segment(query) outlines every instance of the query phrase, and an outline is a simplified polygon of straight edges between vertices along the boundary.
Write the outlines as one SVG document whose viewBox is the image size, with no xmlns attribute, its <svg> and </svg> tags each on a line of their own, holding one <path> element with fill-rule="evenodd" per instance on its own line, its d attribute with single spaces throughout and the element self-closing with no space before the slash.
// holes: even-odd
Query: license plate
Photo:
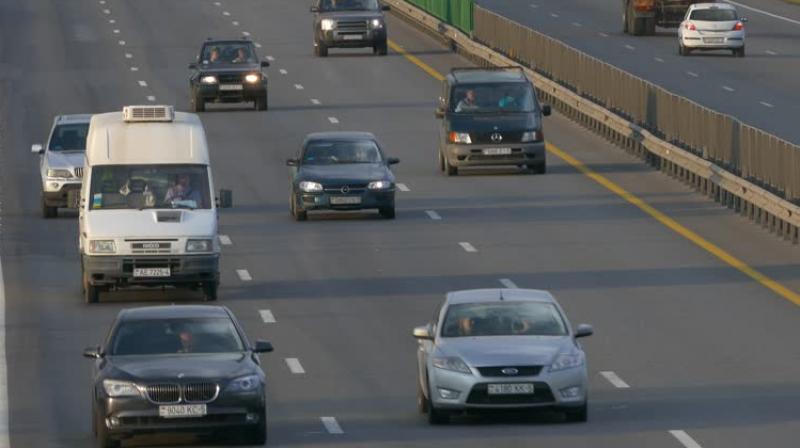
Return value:
<svg viewBox="0 0 800 448">
<path fill-rule="evenodd" d="M 201 417 L 207 415 L 207 408 L 206 404 L 199 404 L 195 405 L 163 405 L 159 406 L 159 416 L 163 418 L 184 418 Z"/>
<path fill-rule="evenodd" d="M 723 43 L 724 39 L 720 37 L 714 37 L 712 38 L 703 38 L 703 42 L 706 43 Z"/>
<path fill-rule="evenodd" d="M 243 90 L 243 86 L 240 84 L 220 84 L 219 89 L 225 91 L 239 91 Z"/>
<path fill-rule="evenodd" d="M 504 395 L 527 394 L 534 394 L 534 385 L 531 383 L 518 383 L 516 384 L 489 384 L 486 392 L 490 395 Z"/>
<path fill-rule="evenodd" d="M 350 205 L 361 204 L 361 196 L 331 196 L 330 199 L 330 203 L 334 205 Z"/>
<path fill-rule="evenodd" d="M 170 268 L 166 267 L 167 268 L 134 268 L 133 273 L 134 277 L 148 277 L 152 278 L 157 277 L 168 277 L 171 275 Z"/>
<path fill-rule="evenodd" d="M 513 152 L 511 148 L 487 148 L 482 150 L 483 155 L 509 155 Z"/>
<path fill-rule="evenodd" d="M 363 39 L 362 35 L 342 35 L 342 38 L 345 40 L 361 40 Z"/>
</svg>

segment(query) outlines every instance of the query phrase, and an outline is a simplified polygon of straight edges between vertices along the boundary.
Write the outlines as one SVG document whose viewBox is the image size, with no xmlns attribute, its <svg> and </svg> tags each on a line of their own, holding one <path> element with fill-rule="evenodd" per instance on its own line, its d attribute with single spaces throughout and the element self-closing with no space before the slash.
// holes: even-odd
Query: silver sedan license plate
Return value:
<svg viewBox="0 0 800 448">
<path fill-rule="evenodd" d="M 361 196 L 330 196 L 330 203 L 333 205 L 356 205 L 361 204 Z"/>
<path fill-rule="evenodd" d="M 202 417 L 207 414 L 207 404 L 197 404 L 195 405 L 163 405 L 159 406 L 159 416 L 163 418 L 183 418 Z"/>
<path fill-rule="evenodd" d="M 133 273 L 133 277 L 146 278 L 157 278 L 170 277 L 171 273 L 169 267 L 164 267 L 162 268 L 134 268 Z"/>
<path fill-rule="evenodd" d="M 511 148 L 487 148 L 482 150 L 483 155 L 509 155 L 513 152 Z"/>
<path fill-rule="evenodd" d="M 220 84 L 219 89 L 225 91 L 239 91 L 243 90 L 243 86 L 240 84 Z"/>
<path fill-rule="evenodd" d="M 486 392 L 490 395 L 505 395 L 528 394 L 534 394 L 534 385 L 531 383 L 517 383 L 515 384 L 489 384 Z"/>
</svg>

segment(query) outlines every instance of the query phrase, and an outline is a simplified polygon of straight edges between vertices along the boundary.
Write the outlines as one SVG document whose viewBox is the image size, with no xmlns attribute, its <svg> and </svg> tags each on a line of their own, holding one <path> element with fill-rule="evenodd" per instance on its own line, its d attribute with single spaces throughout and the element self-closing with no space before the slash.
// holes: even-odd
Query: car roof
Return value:
<svg viewBox="0 0 800 448">
<path fill-rule="evenodd" d="M 63 115 L 59 115 L 55 117 L 55 124 L 87 124 L 91 121 L 92 114 L 67 114 Z"/>
<path fill-rule="evenodd" d="M 690 6 L 690 10 L 707 9 L 729 9 L 736 10 L 735 6 L 727 3 L 717 2 L 719 3 L 697 3 Z"/>
<path fill-rule="evenodd" d="M 118 320 L 122 321 L 137 320 L 150 320 L 163 319 L 186 318 L 230 318 L 227 308 L 222 306 L 196 305 L 165 305 L 163 306 L 152 306 L 124 309 L 118 314 Z"/>
<path fill-rule="evenodd" d="M 211 45 L 217 45 L 238 44 L 253 44 L 253 41 L 249 39 L 218 39 L 220 40 L 212 39 L 204 41 L 204 46 Z"/>
<path fill-rule="evenodd" d="M 491 288 L 493 289 L 478 289 L 454 291 L 448 293 L 446 299 L 447 305 L 470 303 L 484 303 L 514 301 L 531 301 L 552 303 L 556 302 L 555 298 L 547 291 L 543 290 L 526 289 Z"/>
<path fill-rule="evenodd" d="M 522 70 L 518 69 L 453 69 L 449 75 L 455 83 L 497 83 L 520 82 L 528 82 L 527 78 Z"/>
<path fill-rule="evenodd" d="M 375 135 L 369 132 L 349 131 L 333 131 L 329 132 L 319 132 L 311 133 L 306 136 L 306 141 L 315 140 L 376 140 Z"/>
</svg>

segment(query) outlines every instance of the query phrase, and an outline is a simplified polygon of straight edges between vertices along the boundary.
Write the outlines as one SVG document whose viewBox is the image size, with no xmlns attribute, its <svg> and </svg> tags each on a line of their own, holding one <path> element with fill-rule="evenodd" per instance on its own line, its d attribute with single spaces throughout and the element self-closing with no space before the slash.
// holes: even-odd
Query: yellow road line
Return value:
<svg viewBox="0 0 800 448">
<path fill-rule="evenodd" d="M 743 261 L 689 229 L 607 178 L 596 172 L 579 160 L 551 143 L 546 143 L 547 151 L 563 160 L 584 175 L 638 208 L 665 226 L 691 242 L 780 296 L 800 306 L 800 295 L 780 283 L 748 265 Z M 440 81 L 444 79 L 443 75 L 413 55 L 407 52 L 404 48 L 393 41 L 389 41 L 389 47 L 400 54 L 434 78 Z"/>
</svg>

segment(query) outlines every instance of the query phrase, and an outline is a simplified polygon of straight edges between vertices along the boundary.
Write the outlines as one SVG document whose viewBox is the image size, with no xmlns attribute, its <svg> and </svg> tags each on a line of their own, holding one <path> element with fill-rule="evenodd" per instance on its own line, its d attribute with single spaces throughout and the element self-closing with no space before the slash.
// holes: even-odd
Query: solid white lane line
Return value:
<svg viewBox="0 0 800 448">
<path fill-rule="evenodd" d="M 518 288 L 516 284 L 511 280 L 507 278 L 501 278 L 503 279 L 499 279 L 499 281 L 505 288 L 512 289 L 516 289 Z"/>
<path fill-rule="evenodd" d="M 276 320 L 271 310 L 266 309 L 264 310 L 259 310 L 259 313 L 264 323 L 276 323 Z"/>
<path fill-rule="evenodd" d="M 335 117 L 328 117 L 329 122 L 332 124 L 339 124 L 339 120 Z"/>
<path fill-rule="evenodd" d="M 130 69 L 132 72 L 137 72 L 139 70 L 138 67 L 134 66 L 130 67 Z"/>
<path fill-rule="evenodd" d="M 284 69 L 281 69 L 279 70 L 280 74 L 285 75 L 289 74 L 288 73 L 288 71 Z"/>
<path fill-rule="evenodd" d="M 657 62 L 661 63 L 665 62 L 664 59 L 657 57 L 656 57 L 653 59 Z"/>
<path fill-rule="evenodd" d="M 125 57 L 128 59 L 134 58 L 132 57 L 134 56 L 130 53 L 125 53 Z"/>
<path fill-rule="evenodd" d="M 687 71 L 686 74 L 692 77 L 696 77 L 695 78 L 699 77 L 699 74 L 695 73 L 696 72 Z"/>
<path fill-rule="evenodd" d="M 250 36 L 251 34 L 247 31 L 242 31 L 242 35 L 245 36 Z"/>
<path fill-rule="evenodd" d="M 767 102 L 761 101 L 760 100 L 760 104 L 766 107 L 770 108 L 774 108 L 775 106 L 772 104 Z"/>
<path fill-rule="evenodd" d="M 327 416 L 325 417 L 320 417 L 321 420 L 325 428 L 329 434 L 343 434 L 344 432 L 334 417 Z"/>
<path fill-rule="evenodd" d="M 723 85 L 721 88 L 729 92 L 734 92 L 735 90 L 734 88 L 727 86 Z"/>
<path fill-rule="evenodd" d="M 560 17 L 559 15 L 555 13 L 551 13 L 551 15 L 550 13 L 551 17 L 555 18 L 559 18 Z"/>
<path fill-rule="evenodd" d="M 294 84 L 295 89 L 298 90 L 304 90 L 304 87 L 300 84 Z"/>
<path fill-rule="evenodd" d="M 793 24 L 800 25 L 800 21 L 792 19 L 762 10 L 730 0 L 724 0 L 728 3 L 730 3 L 740 7 L 746 9 L 765 15 L 781 20 L 783 20 Z"/>
<path fill-rule="evenodd" d="M 608 34 L 603 32 L 599 32 L 598 34 L 602 37 L 606 38 L 610 36 Z"/>
<path fill-rule="evenodd" d="M 298 358 L 286 358 L 285 361 L 290 371 L 294 374 L 304 374 L 305 371 L 300 362 Z"/>
<path fill-rule="evenodd" d="M 156 97 L 154 96 L 147 96 L 147 100 L 151 102 L 155 102 L 156 101 Z"/>
<path fill-rule="evenodd" d="M 473 253 L 478 251 L 477 250 L 473 245 L 472 245 L 468 242 L 459 242 L 459 245 L 467 252 Z"/>
<path fill-rule="evenodd" d="M 697 442 L 683 430 L 670 430 L 669 433 L 674 437 L 686 448 L 702 448 L 702 446 Z"/>
<path fill-rule="evenodd" d="M 0 261 L 0 448 L 10 448 L 9 424 L 8 395 L 7 389 L 8 387 L 7 364 L 6 345 L 6 334 L 5 330 L 6 326 L 6 312 L 5 295 L 2 266 Z"/>
<path fill-rule="evenodd" d="M 236 272 L 241 281 L 251 281 L 252 277 L 248 271 L 249 270 L 243 269 L 237 269 Z"/>
<path fill-rule="evenodd" d="M 435 220 L 442 220 L 441 216 L 435 211 L 433 210 L 426 210 L 425 212 L 429 217 L 430 219 Z"/>
<path fill-rule="evenodd" d="M 777 56 L 778 54 L 778 53 L 771 50 L 765 50 L 766 54 L 773 56 Z"/>
<path fill-rule="evenodd" d="M 396 185 L 399 190 L 403 192 L 409 192 L 410 190 L 406 184 L 402 183 L 397 183 Z"/>
<path fill-rule="evenodd" d="M 321 104 L 320 100 L 312 98 L 311 100 L 310 100 L 312 104 L 316 105 L 320 105 Z"/>
<path fill-rule="evenodd" d="M 632 51 L 636 49 L 634 46 L 627 44 L 626 43 L 625 48 Z"/>
<path fill-rule="evenodd" d="M 147 85 L 146 81 L 142 80 L 139 80 L 138 83 L 141 87 L 147 87 Z"/>
<path fill-rule="evenodd" d="M 220 234 L 219 237 L 220 244 L 225 245 L 232 245 L 232 241 L 230 237 L 228 235 Z"/>
<path fill-rule="evenodd" d="M 615 372 L 611 371 L 601 371 L 600 374 L 602 376 L 614 386 L 617 388 L 626 389 L 631 387 L 618 376 Z"/>
</svg>

